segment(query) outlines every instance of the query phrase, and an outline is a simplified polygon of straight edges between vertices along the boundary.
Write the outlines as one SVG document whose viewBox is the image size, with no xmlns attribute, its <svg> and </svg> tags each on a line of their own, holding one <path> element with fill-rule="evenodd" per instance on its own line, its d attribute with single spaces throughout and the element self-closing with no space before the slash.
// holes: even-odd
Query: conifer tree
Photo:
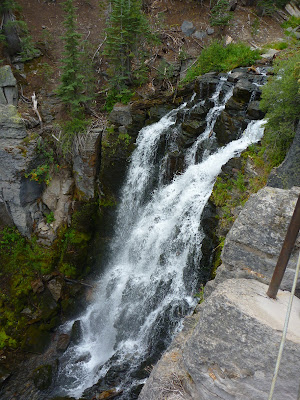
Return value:
<svg viewBox="0 0 300 400">
<path fill-rule="evenodd" d="M 64 25 L 66 30 L 65 35 L 61 38 L 65 41 L 63 63 L 61 80 L 61 84 L 57 90 L 57 93 L 63 102 L 69 106 L 72 118 L 79 118 L 80 120 L 83 110 L 83 104 L 90 99 L 87 95 L 83 94 L 85 87 L 84 76 L 81 72 L 80 63 L 80 52 L 79 47 L 81 35 L 76 30 L 76 9 L 73 3 L 73 0 L 66 0 L 63 4 L 65 15 Z"/>
<path fill-rule="evenodd" d="M 149 27 L 146 19 L 141 10 L 142 6 L 141 0 L 111 0 L 111 12 L 106 31 L 107 35 L 107 39 L 104 53 L 108 58 L 110 62 L 110 86 L 118 90 L 121 90 L 132 82 L 133 77 L 132 70 L 133 60 L 141 64 L 143 41 L 151 36 Z"/>
</svg>

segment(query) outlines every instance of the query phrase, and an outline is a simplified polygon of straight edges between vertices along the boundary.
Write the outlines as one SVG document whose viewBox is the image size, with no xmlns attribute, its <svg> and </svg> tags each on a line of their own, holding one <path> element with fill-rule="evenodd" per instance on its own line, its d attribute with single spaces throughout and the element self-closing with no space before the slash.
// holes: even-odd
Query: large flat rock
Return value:
<svg viewBox="0 0 300 400">
<path fill-rule="evenodd" d="M 277 356 L 289 296 L 288 292 L 280 291 L 276 301 L 266 296 L 267 285 L 255 280 L 243 279 L 228 279 L 218 285 L 211 295 L 197 308 L 195 315 L 187 319 L 185 328 L 177 337 L 152 372 L 140 395 L 139 400 L 180 399 L 211 400 L 215 399 L 232 400 L 267 400 Z M 274 396 L 273 400 L 296 400 L 298 391 L 300 363 L 300 299 L 294 298 L 292 314 Z"/>
</svg>

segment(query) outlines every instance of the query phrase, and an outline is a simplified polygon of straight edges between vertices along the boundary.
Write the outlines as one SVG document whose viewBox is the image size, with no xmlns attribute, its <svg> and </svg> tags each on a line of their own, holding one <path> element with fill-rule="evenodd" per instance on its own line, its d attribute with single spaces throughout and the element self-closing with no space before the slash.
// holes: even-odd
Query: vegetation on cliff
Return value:
<svg viewBox="0 0 300 400">
<path fill-rule="evenodd" d="M 300 74 L 299 70 L 300 60 L 300 46 L 293 46 L 280 54 L 279 58 L 274 62 L 274 76 L 270 77 L 262 92 L 262 99 L 260 103 L 262 110 L 266 112 L 266 117 L 267 121 L 263 143 L 266 148 L 266 155 L 272 166 L 277 166 L 283 161 L 290 146 L 295 133 L 296 123 L 298 122 L 300 113 L 300 86 L 299 82 Z"/>
</svg>

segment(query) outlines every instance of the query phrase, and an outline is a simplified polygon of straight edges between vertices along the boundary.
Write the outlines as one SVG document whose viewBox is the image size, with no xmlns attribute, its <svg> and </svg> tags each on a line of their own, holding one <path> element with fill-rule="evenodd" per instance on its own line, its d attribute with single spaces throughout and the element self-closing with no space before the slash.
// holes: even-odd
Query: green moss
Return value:
<svg viewBox="0 0 300 400">
<path fill-rule="evenodd" d="M 213 262 L 212 279 L 215 275 L 217 269 L 221 263 L 221 254 L 226 236 L 222 236 L 227 233 L 231 227 L 235 219 L 235 208 L 244 206 L 250 195 L 265 186 L 267 181 L 268 176 L 271 169 L 271 165 L 265 161 L 265 147 L 258 145 L 253 145 L 241 154 L 242 162 L 242 167 L 234 176 L 230 176 L 223 174 L 216 180 L 211 197 L 211 201 L 217 206 L 218 232 L 222 232 L 222 235 L 216 238 L 218 244 L 215 249 Z M 249 176 L 245 173 L 246 165 L 249 160 L 253 164 L 257 174 L 256 176 Z"/>
<path fill-rule="evenodd" d="M 0 233 L 0 283 L 2 290 L 0 294 L 0 324 L 1 328 L 0 347 L 12 347 L 22 345 L 25 349 L 37 352 L 41 352 L 33 344 L 41 334 L 42 341 L 46 343 L 41 332 L 50 332 L 59 324 L 61 307 L 60 302 L 56 303 L 48 290 L 34 294 L 32 287 L 33 282 L 40 279 L 43 275 L 59 273 L 70 278 L 81 278 L 89 272 L 88 254 L 89 246 L 92 236 L 98 210 L 98 202 L 88 203 L 78 202 L 78 208 L 73 215 L 71 228 L 63 227 L 60 231 L 57 238 L 51 247 L 42 247 L 34 236 L 31 240 L 23 237 L 15 228 L 5 228 Z M 28 326 L 28 322 L 34 323 L 35 329 Z M 66 301 L 72 303 L 72 293 Z M 22 313 L 24 309 L 28 309 L 29 315 Z M 31 333 L 34 337 L 30 338 Z"/>
</svg>

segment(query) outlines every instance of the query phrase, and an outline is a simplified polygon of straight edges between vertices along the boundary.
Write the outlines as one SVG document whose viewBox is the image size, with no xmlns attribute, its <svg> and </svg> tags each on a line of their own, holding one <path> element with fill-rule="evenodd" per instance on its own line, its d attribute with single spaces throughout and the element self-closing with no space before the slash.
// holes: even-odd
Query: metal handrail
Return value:
<svg viewBox="0 0 300 400">
<path fill-rule="evenodd" d="M 285 272 L 287 265 L 296 241 L 298 233 L 300 229 L 300 193 L 287 231 L 285 239 L 283 243 L 273 275 L 268 289 L 267 294 L 270 298 L 276 299 L 277 294 Z"/>
</svg>

